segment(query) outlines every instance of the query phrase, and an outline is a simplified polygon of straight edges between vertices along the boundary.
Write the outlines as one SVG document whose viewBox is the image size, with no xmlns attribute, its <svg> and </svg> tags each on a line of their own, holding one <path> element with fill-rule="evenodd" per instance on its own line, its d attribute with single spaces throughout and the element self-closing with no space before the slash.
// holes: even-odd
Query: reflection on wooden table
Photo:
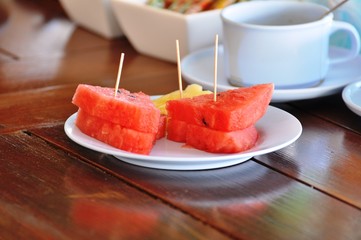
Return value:
<svg viewBox="0 0 361 240">
<path fill-rule="evenodd" d="M 123 162 L 113 156 L 89 150 L 71 141 L 64 132 L 64 121 L 77 110 L 70 102 L 77 85 L 81 83 L 113 87 L 117 71 L 120 53 L 126 54 L 120 86 L 131 91 L 142 91 L 151 95 L 164 94 L 177 89 L 177 65 L 137 53 L 125 37 L 108 40 L 75 25 L 65 15 L 57 1 L 33 0 L 9 0 L 0 2 L 0 217 L 0 238 L 5 239 L 361 239 L 361 191 L 358 191 L 361 180 L 361 129 L 360 118 L 346 107 L 339 93 L 326 97 L 309 100 L 271 104 L 290 113 L 299 119 L 303 127 L 302 135 L 296 142 L 285 148 L 262 156 L 256 156 L 246 162 L 230 167 L 211 170 L 187 171 L 173 171 L 145 168 Z"/>
</svg>

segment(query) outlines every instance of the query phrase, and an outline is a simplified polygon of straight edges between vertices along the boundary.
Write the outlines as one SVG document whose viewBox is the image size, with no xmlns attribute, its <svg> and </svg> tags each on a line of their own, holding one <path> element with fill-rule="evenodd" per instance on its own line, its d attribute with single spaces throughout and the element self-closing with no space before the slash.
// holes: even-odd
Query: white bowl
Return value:
<svg viewBox="0 0 361 240">
<path fill-rule="evenodd" d="M 61 5 L 67 13 L 71 20 L 77 24 L 91 31 L 104 37 L 110 39 L 124 35 L 112 11 L 111 6 L 110 0 L 60 0 Z"/>
<path fill-rule="evenodd" d="M 215 37 L 217 33 L 221 41 L 222 25 L 220 15 L 220 10 L 212 10 L 186 15 L 165 9 L 161 9 L 146 5 L 146 0 L 111 0 L 114 13 L 126 36 L 137 51 L 143 54 L 169 61 L 176 62 L 176 40 L 179 39 L 180 51 L 180 56 L 182 57 L 193 51 L 210 46 L 214 45 Z"/>
</svg>

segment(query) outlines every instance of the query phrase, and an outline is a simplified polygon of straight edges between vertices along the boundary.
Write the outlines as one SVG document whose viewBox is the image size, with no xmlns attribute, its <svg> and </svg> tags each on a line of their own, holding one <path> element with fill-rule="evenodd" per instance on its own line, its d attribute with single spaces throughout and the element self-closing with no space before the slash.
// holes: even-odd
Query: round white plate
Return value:
<svg viewBox="0 0 361 240">
<path fill-rule="evenodd" d="M 342 93 L 342 97 L 345 103 L 349 109 L 358 115 L 361 116 L 361 81 L 357 81 L 359 82 L 352 83 L 345 87 Z"/>
<path fill-rule="evenodd" d="M 76 113 L 69 117 L 65 123 L 64 128 L 67 135 L 75 142 L 90 149 L 100 152 L 113 155 L 122 161 L 141 166 L 160 169 L 177 170 L 193 170 L 219 168 L 234 165 L 243 162 L 255 156 L 264 154 L 278 150 L 294 142 L 300 135 L 302 131 L 301 123 L 292 115 L 280 109 L 270 106 L 265 115 L 256 123 L 256 127 L 260 135 L 255 147 L 247 151 L 233 154 L 214 154 L 187 147 L 182 143 L 170 141 L 165 138 L 158 140 L 149 155 L 136 154 L 120 150 L 88 136 L 82 133 L 75 125 Z"/>
<path fill-rule="evenodd" d="M 319 84 L 313 87 L 293 89 L 275 89 L 272 99 L 272 102 L 282 102 L 314 98 L 331 95 L 341 91 L 344 86 L 361 79 L 361 56 L 359 56 L 350 62 L 332 65 L 325 79 Z M 213 47 L 194 52 L 183 58 L 181 62 L 182 71 L 182 75 L 185 80 L 190 83 L 196 83 L 201 85 L 205 88 L 212 91 L 213 89 L 214 75 L 214 48 Z M 229 83 L 225 77 L 223 63 L 223 47 L 219 45 L 218 62 L 217 87 L 219 91 L 223 91 L 236 88 Z M 331 55 L 336 56 L 345 54 L 346 49 L 333 47 L 329 50 Z"/>
</svg>

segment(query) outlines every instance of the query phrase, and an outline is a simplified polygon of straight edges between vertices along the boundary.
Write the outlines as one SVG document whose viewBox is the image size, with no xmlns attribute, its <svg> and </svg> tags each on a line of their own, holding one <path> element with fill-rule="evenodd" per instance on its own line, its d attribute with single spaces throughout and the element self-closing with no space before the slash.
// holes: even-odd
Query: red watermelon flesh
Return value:
<svg viewBox="0 0 361 240">
<path fill-rule="evenodd" d="M 169 119 L 167 129 L 168 132 L 167 139 L 178 142 L 183 142 L 197 149 L 202 150 L 209 152 L 216 153 L 234 153 L 241 152 L 247 150 L 251 148 L 255 145 L 258 138 L 258 134 L 256 129 L 253 125 L 245 129 L 233 131 L 228 132 L 215 130 L 204 127 L 191 124 L 186 124 L 188 123 L 179 120 Z"/>
<path fill-rule="evenodd" d="M 187 98 L 175 100 L 171 100 L 167 102 L 167 109 L 169 118 L 186 122 L 194 125 L 201 126 L 216 130 L 225 131 L 232 131 L 247 128 L 251 126 L 264 115 L 271 100 L 274 88 L 273 84 L 260 84 L 250 87 L 240 88 L 223 92 L 217 94 L 217 101 L 213 101 L 213 94 L 203 95 L 191 98 Z"/>
<path fill-rule="evenodd" d="M 72 101 L 75 105 L 82 109 L 89 114 L 104 120 L 108 121 L 126 128 L 133 129 L 137 131 L 148 133 L 155 133 L 158 131 L 160 115 L 160 111 L 153 104 L 149 96 L 141 92 L 137 93 L 131 93 L 124 89 L 119 89 L 115 98 L 113 88 L 108 88 L 83 84 L 79 84 L 77 88 Z"/>
<path fill-rule="evenodd" d="M 155 142 L 156 138 L 156 133 L 146 133 L 123 127 L 118 124 L 115 124 L 111 122 L 91 115 L 86 112 L 81 108 L 78 110 L 77 117 L 75 123 L 80 130 L 87 135 L 112 146 L 123 150 L 135 153 L 144 154 L 149 154 Z"/>
<path fill-rule="evenodd" d="M 167 139 L 178 142 L 186 142 L 187 126 L 188 125 L 186 122 L 178 120 L 172 119 L 168 119 L 167 128 Z"/>
<path fill-rule="evenodd" d="M 164 137 L 165 137 L 166 133 L 166 129 L 167 119 L 166 115 L 161 115 L 160 117 L 158 129 L 156 136 L 157 141 L 158 140 Z"/>
<path fill-rule="evenodd" d="M 241 152 L 247 150 L 251 148 L 255 145 L 258 138 L 258 134 L 256 129 L 253 125 L 247 128 L 241 130 L 233 131 L 228 132 L 215 130 L 195 125 L 189 124 L 187 128 L 186 140 L 186 144 L 191 146 L 197 149 L 209 152 L 216 153 L 234 153 Z"/>
</svg>

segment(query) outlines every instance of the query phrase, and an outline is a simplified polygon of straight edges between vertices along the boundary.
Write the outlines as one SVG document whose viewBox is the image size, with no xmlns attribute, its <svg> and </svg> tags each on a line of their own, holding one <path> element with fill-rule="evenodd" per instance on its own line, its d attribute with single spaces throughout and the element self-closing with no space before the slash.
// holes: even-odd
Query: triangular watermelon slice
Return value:
<svg viewBox="0 0 361 240">
<path fill-rule="evenodd" d="M 197 97 L 180 99 L 176 100 L 171 100 L 167 102 L 168 118 L 178 120 L 191 124 L 216 130 L 225 131 L 233 131 L 247 128 L 255 124 L 265 113 L 272 97 L 274 85 L 270 83 L 271 84 L 261 84 L 250 87 L 239 88 L 218 93 L 217 96 L 217 101 L 213 101 L 213 94 L 202 95 Z"/>
<path fill-rule="evenodd" d="M 115 124 L 111 122 L 91 115 L 87 113 L 80 108 L 78 111 L 77 116 L 75 123 L 78 128 L 85 134 L 96 139 L 119 149 L 126 151 L 140 154 L 144 154 L 148 155 L 153 147 L 155 143 L 156 139 L 156 133 L 146 133 L 123 127 L 118 124 Z"/>
<path fill-rule="evenodd" d="M 235 153 L 244 151 L 249 149 L 254 146 L 258 138 L 258 134 L 257 130 L 253 125 L 245 129 L 233 131 L 219 131 L 204 127 L 186 123 L 182 121 L 171 119 L 169 119 L 168 124 L 168 132 L 167 139 L 178 142 L 182 142 L 197 149 L 209 152 L 216 153 Z"/>
<path fill-rule="evenodd" d="M 159 126 L 160 114 L 160 110 L 155 107 L 149 96 L 141 92 L 137 93 L 132 93 L 124 89 L 119 89 L 116 96 L 114 96 L 114 88 L 109 88 L 84 84 L 80 84 L 77 88 L 72 101 L 73 103 L 84 111 L 91 115 L 118 125 L 127 128 L 146 133 L 157 133 Z"/>
</svg>

